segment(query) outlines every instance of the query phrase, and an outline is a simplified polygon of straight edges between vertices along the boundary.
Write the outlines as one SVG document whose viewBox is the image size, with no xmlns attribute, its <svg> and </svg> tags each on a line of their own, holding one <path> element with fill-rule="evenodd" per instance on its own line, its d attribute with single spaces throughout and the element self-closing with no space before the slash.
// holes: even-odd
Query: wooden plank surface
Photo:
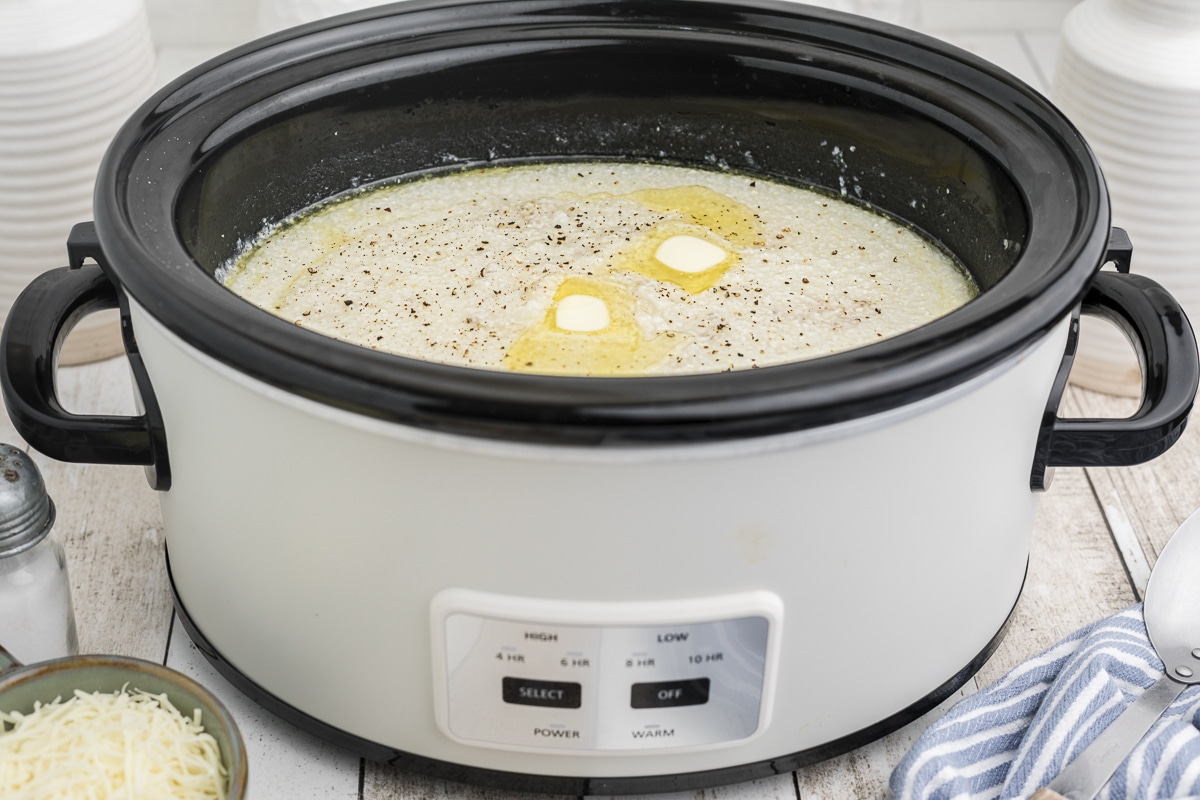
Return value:
<svg viewBox="0 0 1200 800">
<path fill-rule="evenodd" d="M 1162 456 L 1148 463 L 1127 468 L 1107 470 L 1091 469 L 1088 473 L 1103 507 L 1117 524 L 1125 523 L 1131 528 L 1148 564 L 1152 565 L 1158 554 L 1178 525 L 1200 506 L 1200 432 L 1194 425 L 1186 429 L 1180 440 Z M 1068 409 L 1072 415 L 1094 417 L 1126 417 L 1136 409 L 1136 401 L 1130 398 L 1114 397 L 1078 389 L 1070 395 Z"/>
<path fill-rule="evenodd" d="M 140 468 L 62 463 L 33 452 L 57 511 L 54 531 L 66 548 L 81 650 L 86 653 L 114 652 L 162 663 L 166 654 L 172 608 L 163 556 L 163 533 L 157 495 L 150 489 Z M 73 411 L 89 410 L 94 413 L 128 413 L 134 407 L 127 369 L 120 359 L 61 371 L 58 389 L 63 406 Z M 0 432 L 5 442 L 25 447 L 25 443 L 15 432 L 6 414 L 2 416 Z"/>
</svg>

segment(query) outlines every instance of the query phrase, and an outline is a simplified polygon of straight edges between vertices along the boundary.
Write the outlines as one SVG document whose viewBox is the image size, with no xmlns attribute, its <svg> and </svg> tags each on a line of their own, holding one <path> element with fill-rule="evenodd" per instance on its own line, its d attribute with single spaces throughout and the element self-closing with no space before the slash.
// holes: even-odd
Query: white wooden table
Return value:
<svg viewBox="0 0 1200 800">
<path fill-rule="evenodd" d="M 251 800 L 322 798 L 494 798 L 506 794 L 433 780 L 370 763 L 297 730 L 254 705 L 218 675 L 199 654 L 174 616 L 164 561 L 162 524 L 156 494 L 148 488 L 140 468 L 61 464 L 34 453 L 59 510 L 57 529 L 67 548 L 82 651 L 124 654 L 165 663 L 197 678 L 227 702 L 246 739 L 251 767 Z M 942 707 L 904 729 L 859 750 L 789 775 L 692 794 L 759 800 L 802 800 L 885 797 L 888 774 L 930 720 L 959 698 L 995 681 L 1007 670 L 1081 626 L 1122 609 L 1139 598 L 1155 556 L 1178 524 L 1200 505 L 1200 433 L 1193 427 L 1170 452 L 1148 465 L 1117 469 L 1061 469 L 1040 504 L 1027 583 L 1006 638 L 978 675 Z M 926 0 L 926 29 L 996 62 L 1044 92 L 1053 66 L 1059 22 L 1069 3 L 1032 0 Z M 59 371 L 59 392 L 70 411 L 132 413 L 133 403 L 126 364 L 120 358 Z M 1066 412 L 1083 416 L 1125 416 L 1133 402 L 1071 387 L 1064 402 Z M 178 42 L 162 48 L 160 68 L 168 77 L 226 47 Z M 22 445 L 6 417 L 0 420 L 0 441 Z M 167 0 L 159 0 L 150 10 L 163 15 Z"/>
</svg>

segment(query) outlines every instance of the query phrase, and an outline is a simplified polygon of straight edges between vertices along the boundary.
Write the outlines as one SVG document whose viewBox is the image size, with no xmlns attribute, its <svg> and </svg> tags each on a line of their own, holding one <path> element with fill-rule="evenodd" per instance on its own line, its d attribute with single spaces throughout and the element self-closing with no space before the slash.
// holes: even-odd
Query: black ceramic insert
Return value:
<svg viewBox="0 0 1200 800">
<path fill-rule="evenodd" d="M 97 229 L 112 279 L 189 345 L 269 384 L 340 408 L 420 427 L 525 441 L 613 446 L 717 440 L 801 430 L 897 407 L 967 380 L 1030 345 L 1070 312 L 1105 252 L 1109 211 L 1098 169 L 1080 137 L 1041 96 L 979 59 L 908 31 L 787 3 L 537 0 L 487 3 L 414 2 L 362 12 L 262 39 L 202 66 L 161 91 L 122 129 L 102 167 L 97 194 Z M 953 250 L 985 289 L 980 298 L 941 320 L 879 344 L 806 362 L 737 373 L 641 378 L 571 378 L 452 367 L 377 353 L 299 329 L 230 294 L 210 276 L 243 239 L 317 201 L 378 181 L 476 165 L 580 158 L 656 161 L 736 171 L 820 187 L 900 217 Z"/>
</svg>

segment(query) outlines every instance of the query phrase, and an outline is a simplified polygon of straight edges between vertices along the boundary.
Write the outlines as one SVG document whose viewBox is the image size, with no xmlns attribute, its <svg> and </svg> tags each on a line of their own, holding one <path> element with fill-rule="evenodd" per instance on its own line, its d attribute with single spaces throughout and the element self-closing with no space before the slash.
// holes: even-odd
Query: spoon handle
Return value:
<svg viewBox="0 0 1200 800">
<path fill-rule="evenodd" d="M 1092 800 L 1104 786 L 1127 756 L 1161 715 L 1182 692 L 1186 685 L 1163 675 L 1129 706 L 1087 746 L 1084 750 L 1043 789 L 1036 793 L 1031 800 Z"/>
</svg>

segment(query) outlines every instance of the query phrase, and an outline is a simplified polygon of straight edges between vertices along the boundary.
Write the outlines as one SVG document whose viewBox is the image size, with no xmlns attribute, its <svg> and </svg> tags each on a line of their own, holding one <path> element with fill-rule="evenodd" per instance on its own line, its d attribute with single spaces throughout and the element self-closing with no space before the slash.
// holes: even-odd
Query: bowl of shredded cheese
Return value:
<svg viewBox="0 0 1200 800">
<path fill-rule="evenodd" d="M 49 800 L 86 797 L 95 799 L 142 797 L 166 800 L 235 800 L 245 795 L 247 768 L 244 743 L 231 715 L 209 691 L 181 673 L 155 663 L 113 655 L 85 655 L 21 666 L 0 646 L 0 797 L 22 797 Z"/>
</svg>

